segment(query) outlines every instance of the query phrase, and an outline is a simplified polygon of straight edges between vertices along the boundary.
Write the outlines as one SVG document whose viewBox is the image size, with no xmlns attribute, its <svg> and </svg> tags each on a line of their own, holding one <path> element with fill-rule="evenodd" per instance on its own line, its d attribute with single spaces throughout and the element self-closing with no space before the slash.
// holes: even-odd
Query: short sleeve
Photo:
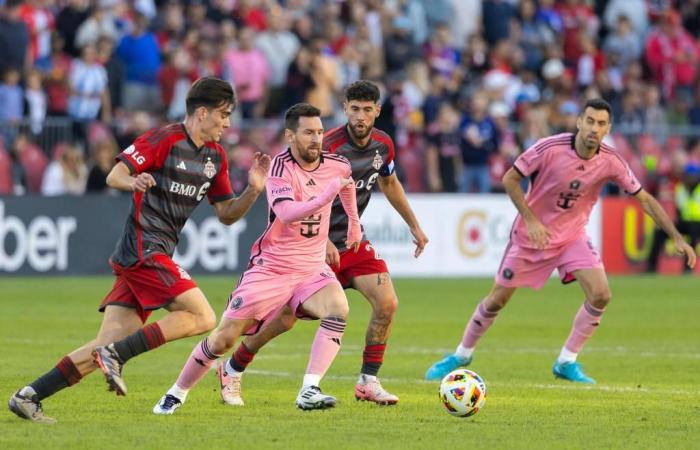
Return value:
<svg viewBox="0 0 700 450">
<path fill-rule="evenodd" d="M 115 157 L 116 161 L 125 163 L 129 168 L 132 175 L 151 171 L 161 166 L 168 152 L 167 150 L 169 145 L 168 140 L 159 140 L 154 143 L 149 138 L 154 132 L 149 132 L 139 137 L 128 147 Z"/>
<path fill-rule="evenodd" d="M 393 139 L 389 138 L 383 141 L 387 147 L 388 152 L 387 157 L 383 164 L 379 170 L 379 175 L 383 177 L 387 177 L 391 175 L 395 172 L 395 165 L 394 161 L 395 153 Z"/>
<path fill-rule="evenodd" d="M 641 184 L 628 165 L 622 158 L 617 155 L 614 156 L 613 163 L 609 165 L 613 171 L 612 178 L 615 184 L 625 191 L 627 193 L 631 195 L 635 195 L 640 192 L 642 188 Z"/>
<path fill-rule="evenodd" d="M 514 169 L 524 177 L 528 177 L 539 170 L 543 165 L 545 158 L 545 153 L 538 151 L 539 149 L 538 142 L 520 155 L 513 164 Z"/>
<path fill-rule="evenodd" d="M 221 166 L 212 183 L 212 186 L 207 193 L 208 199 L 211 204 L 234 198 L 234 195 L 229 176 L 228 163 L 225 153 L 220 148 L 219 152 L 221 159 Z"/>
<path fill-rule="evenodd" d="M 290 200 L 294 200 L 293 189 L 290 182 L 284 178 L 280 177 L 268 177 L 266 184 L 267 196 L 268 205 L 272 206 L 281 201 Z"/>
</svg>

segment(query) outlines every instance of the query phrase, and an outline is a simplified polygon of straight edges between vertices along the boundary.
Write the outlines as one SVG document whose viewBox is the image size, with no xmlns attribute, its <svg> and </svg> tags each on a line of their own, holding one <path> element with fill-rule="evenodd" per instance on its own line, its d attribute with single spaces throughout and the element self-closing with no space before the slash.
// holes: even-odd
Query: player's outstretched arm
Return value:
<svg viewBox="0 0 700 450">
<path fill-rule="evenodd" d="M 154 177 L 149 173 L 144 172 L 132 177 L 129 167 L 124 162 L 118 162 L 112 169 L 108 175 L 106 181 L 107 185 L 118 190 L 130 192 L 143 192 L 156 185 Z"/>
<path fill-rule="evenodd" d="M 551 236 L 549 231 L 534 214 L 528 205 L 523 191 L 521 187 L 522 176 L 515 168 L 510 168 L 502 178 L 502 182 L 506 192 L 522 217 L 527 228 L 529 241 L 540 249 L 545 249 Z"/>
<path fill-rule="evenodd" d="M 421 228 L 409 204 L 402 186 L 395 173 L 387 177 L 379 177 L 379 185 L 382 191 L 394 209 L 398 212 L 409 227 L 409 229 L 413 236 L 413 242 L 416 246 L 414 257 L 418 258 L 423 251 L 429 240 Z"/>
<path fill-rule="evenodd" d="M 356 253 L 359 248 L 359 245 L 362 239 L 362 233 L 359 216 L 357 208 L 356 189 L 354 181 L 350 177 L 350 182 L 343 188 L 339 192 L 339 196 L 343 207 L 348 218 L 348 226 L 346 243 L 345 243 L 348 248 L 352 248 Z"/>
<path fill-rule="evenodd" d="M 272 209 L 277 217 L 283 224 L 287 224 L 297 222 L 314 213 L 327 204 L 335 199 L 340 189 L 349 184 L 353 180 L 344 178 L 337 178 L 332 181 L 320 195 L 308 201 L 296 201 L 291 198 L 278 199 L 272 202 Z M 291 193 L 291 186 L 287 190 Z M 283 183 L 278 186 L 283 186 Z M 275 179 L 273 178 L 273 184 Z"/>
<path fill-rule="evenodd" d="M 673 240 L 676 248 L 676 253 L 687 256 L 687 263 L 690 268 L 694 268 L 696 261 L 696 255 L 693 249 L 685 240 L 673 223 L 663 208 L 654 197 L 642 189 L 635 196 L 640 203 L 644 211 L 654 220 L 656 224 L 664 230 Z"/>
<path fill-rule="evenodd" d="M 214 206 L 217 216 L 222 223 L 229 225 L 235 222 L 245 215 L 255 202 L 260 194 L 265 188 L 265 184 L 270 165 L 270 157 L 257 152 L 254 156 L 254 160 L 248 174 L 248 185 L 241 195 L 236 198 L 215 203 Z"/>
</svg>

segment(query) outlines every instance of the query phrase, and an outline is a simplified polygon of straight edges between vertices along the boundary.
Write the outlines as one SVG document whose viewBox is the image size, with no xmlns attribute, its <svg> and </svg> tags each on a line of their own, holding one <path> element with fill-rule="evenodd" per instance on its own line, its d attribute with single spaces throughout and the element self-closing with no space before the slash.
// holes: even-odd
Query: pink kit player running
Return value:
<svg viewBox="0 0 700 450">
<path fill-rule="evenodd" d="M 287 305 L 300 317 L 320 319 L 320 325 L 312 346 L 310 359 L 296 403 L 300 409 L 320 409 L 335 406 L 335 398 L 320 392 L 319 383 L 338 352 L 348 311 L 347 300 L 341 287 L 332 271 L 325 262 L 325 252 L 332 202 L 338 194 L 350 219 L 347 232 L 347 246 L 357 248 L 362 236 L 349 163 L 345 157 L 320 153 L 323 131 L 319 109 L 307 104 L 298 104 L 288 110 L 285 117 L 285 132 L 290 148 L 273 159 L 266 187 L 269 207 L 269 224 L 253 245 L 249 265 L 231 296 L 219 325 L 208 338 L 196 345 L 176 382 L 152 410 L 157 414 L 172 414 L 185 400 L 188 392 L 204 375 L 218 358 L 231 348 L 239 336 L 257 332 L 263 324 Z M 230 404 L 242 404 L 233 400 L 235 387 L 231 369 L 222 364 L 218 368 L 223 400 Z"/>
<path fill-rule="evenodd" d="M 576 360 L 579 352 L 598 326 L 611 296 L 603 265 L 584 228 L 599 194 L 606 183 L 613 182 L 638 200 L 644 209 L 666 233 L 673 237 L 678 253 L 686 255 L 691 268 L 697 260 L 693 249 L 689 247 L 657 201 L 642 188 L 639 182 L 615 150 L 601 142 L 611 128 L 611 108 L 605 100 L 595 99 L 587 102 L 577 121 L 577 134 L 566 133 L 542 139 L 520 156 L 503 178 L 504 187 L 519 212 L 512 229 L 511 237 L 498 271 L 493 289 L 478 305 L 466 327 L 462 340 L 455 352 L 432 365 L 426 373 L 426 379 L 437 380 L 458 367 L 469 365 L 478 340 L 486 332 L 518 287 L 541 288 L 556 268 L 564 283 L 579 281 L 586 298 L 575 318 L 571 331 L 552 370 L 555 377 L 575 382 L 594 383 L 594 379 L 586 375 Z M 530 188 L 526 197 L 519 185 L 524 177 L 530 177 Z"/>
</svg>

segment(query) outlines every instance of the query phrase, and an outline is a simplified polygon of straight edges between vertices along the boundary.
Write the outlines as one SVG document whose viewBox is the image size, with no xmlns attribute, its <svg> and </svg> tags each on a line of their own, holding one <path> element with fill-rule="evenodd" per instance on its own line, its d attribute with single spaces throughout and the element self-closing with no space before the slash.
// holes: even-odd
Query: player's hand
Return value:
<svg viewBox="0 0 700 450">
<path fill-rule="evenodd" d="M 334 265 L 339 266 L 339 253 L 337 249 L 333 243 L 329 239 L 326 243 L 326 263 L 330 266 Z"/>
<path fill-rule="evenodd" d="M 674 240 L 675 245 L 677 254 L 681 255 L 685 255 L 687 259 L 687 264 L 691 269 L 695 267 L 696 262 L 697 258 L 696 254 L 693 248 L 681 237 Z"/>
<path fill-rule="evenodd" d="M 132 177 L 131 190 L 135 192 L 144 192 L 156 185 L 156 181 L 150 173 L 145 173 L 145 172 L 137 175 L 136 177 Z"/>
<path fill-rule="evenodd" d="M 357 253 L 359 249 L 360 243 L 362 240 L 362 228 L 359 222 L 357 221 L 350 220 L 348 226 L 347 236 L 345 244 L 348 249 L 353 249 L 353 253 Z"/>
<path fill-rule="evenodd" d="M 420 227 L 416 226 L 415 228 L 410 228 L 410 231 L 413 236 L 413 242 L 416 246 L 415 252 L 413 257 L 418 258 L 422 253 L 429 240 Z"/>
<path fill-rule="evenodd" d="M 525 222 L 527 228 L 529 241 L 536 246 L 536 248 L 541 250 L 546 248 L 551 238 L 551 233 L 538 219 L 534 219 Z"/>
<path fill-rule="evenodd" d="M 248 183 L 250 187 L 258 192 L 262 192 L 264 190 L 268 172 L 270 167 L 271 160 L 269 156 L 256 151 L 254 155 L 253 163 L 248 173 Z"/>
</svg>

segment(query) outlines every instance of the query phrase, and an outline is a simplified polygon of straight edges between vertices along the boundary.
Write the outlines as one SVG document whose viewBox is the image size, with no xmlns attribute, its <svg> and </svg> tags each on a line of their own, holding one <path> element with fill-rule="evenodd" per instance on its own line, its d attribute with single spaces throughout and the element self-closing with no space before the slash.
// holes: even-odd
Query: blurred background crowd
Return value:
<svg viewBox="0 0 700 450">
<path fill-rule="evenodd" d="M 116 153 L 144 131 L 166 122 L 182 120 L 185 110 L 184 96 L 193 80 L 208 75 L 224 78 L 235 86 L 241 103 L 232 126 L 221 142 L 229 153 L 234 190 L 242 190 L 254 151 L 275 154 L 283 148 L 280 116 L 289 105 L 306 100 L 321 109 L 326 127 L 343 124 L 342 95 L 344 85 L 362 78 L 378 82 L 383 92 L 382 113 L 376 125 L 394 137 L 400 178 L 408 192 L 501 192 L 500 177 L 522 151 L 547 134 L 574 130 L 582 101 L 601 96 L 614 106 L 614 132 L 609 141 L 626 159 L 648 190 L 671 199 L 680 180 L 692 196 L 700 175 L 700 0 L 131 0 L 0 0 L 0 195 L 59 195 L 106 191 L 105 179 Z"/>
</svg>

